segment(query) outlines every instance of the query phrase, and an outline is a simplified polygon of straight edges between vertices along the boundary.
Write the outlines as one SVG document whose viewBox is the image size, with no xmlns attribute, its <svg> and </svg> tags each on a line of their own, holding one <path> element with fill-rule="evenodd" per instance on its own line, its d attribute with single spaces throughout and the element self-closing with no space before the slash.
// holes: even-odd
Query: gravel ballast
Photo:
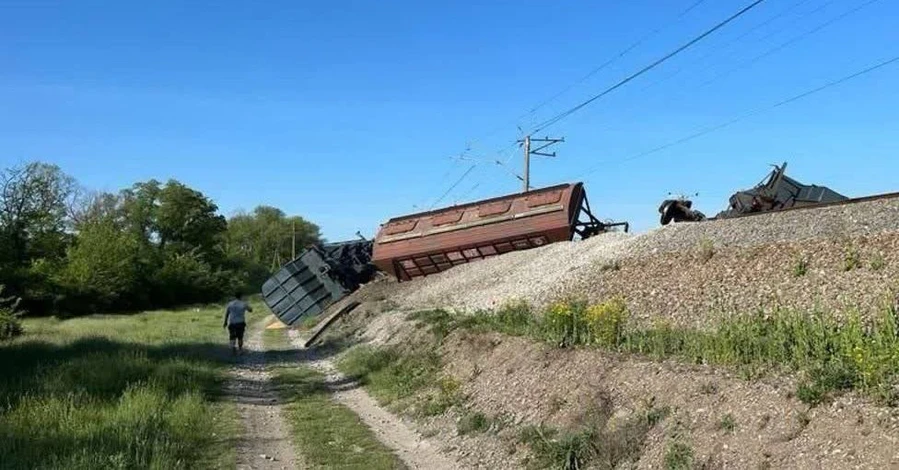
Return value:
<svg viewBox="0 0 899 470">
<path fill-rule="evenodd" d="M 396 299 L 407 308 L 446 307 L 464 310 L 489 309 L 520 298 L 540 307 L 565 296 L 600 300 L 611 295 L 624 295 L 637 318 L 666 317 L 683 324 L 704 324 L 709 314 L 753 309 L 777 304 L 784 307 L 838 309 L 878 309 L 880 300 L 889 293 L 897 276 L 899 237 L 899 198 L 696 223 L 671 224 L 639 235 L 608 233 L 582 241 L 557 243 L 541 248 L 508 254 L 456 267 L 448 271 L 404 284 Z M 843 262 L 848 250 L 858 252 L 860 265 L 847 271 Z M 793 266 L 801 258 L 809 264 L 809 275 L 795 276 Z M 875 270 L 870 267 L 880 261 L 884 265 Z"/>
</svg>

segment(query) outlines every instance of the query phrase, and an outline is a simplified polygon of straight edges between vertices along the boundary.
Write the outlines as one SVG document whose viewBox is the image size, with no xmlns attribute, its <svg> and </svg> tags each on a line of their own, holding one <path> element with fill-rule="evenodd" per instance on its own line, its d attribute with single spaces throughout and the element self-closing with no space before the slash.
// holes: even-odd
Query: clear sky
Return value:
<svg viewBox="0 0 899 470">
<path fill-rule="evenodd" d="M 518 1 L 384 1 L 152 2 L 0 0 L 0 167 L 37 159 L 57 164 L 90 188 L 114 191 L 141 180 L 176 178 L 212 196 L 225 214 L 267 203 L 317 222 L 329 240 L 351 238 L 357 229 L 370 236 L 387 218 L 430 207 L 474 163 L 474 168 L 438 206 L 516 191 L 521 183 L 508 173 L 521 171 L 522 159 L 513 142 L 525 130 L 603 90 L 749 4 L 751 0 L 707 0 L 680 17 L 696 0 Z M 668 149 L 635 159 L 622 160 L 839 78 L 899 54 L 899 3 L 892 0 L 768 0 L 679 56 L 540 133 L 567 140 L 555 147 L 557 158 L 532 160 L 532 185 L 584 180 L 592 204 L 602 218 L 631 221 L 639 231 L 658 225 L 658 205 L 668 192 L 700 193 L 696 205 L 710 215 L 723 208 L 732 191 L 754 185 L 775 162 L 790 161 L 789 174 L 803 182 L 825 184 L 850 197 L 899 190 L 899 63 Z M 580 82 L 585 75 L 615 56 L 614 63 Z M 531 108 L 566 89 L 565 93 L 531 114 Z M 642 38 L 641 44 L 619 58 L 623 51 Z M 500 158 L 508 167 L 483 163 Z"/>
</svg>

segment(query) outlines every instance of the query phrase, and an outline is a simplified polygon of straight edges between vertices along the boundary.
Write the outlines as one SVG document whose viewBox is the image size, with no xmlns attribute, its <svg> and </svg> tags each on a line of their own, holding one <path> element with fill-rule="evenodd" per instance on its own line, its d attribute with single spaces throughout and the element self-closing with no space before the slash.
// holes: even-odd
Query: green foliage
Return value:
<svg viewBox="0 0 899 470">
<path fill-rule="evenodd" d="M 156 312 L 114 317 L 87 317 L 63 321 L 47 319 L 25 319 L 28 333 L 0 347 L 0 416 L 0 454 L 3 458 L 2 468 L 52 468 L 81 469 L 112 468 L 233 468 L 233 439 L 238 433 L 236 413 L 232 405 L 216 400 L 227 365 L 222 359 L 221 333 L 219 310 L 202 311 Z"/>
<path fill-rule="evenodd" d="M 481 412 L 468 412 L 461 417 L 457 424 L 457 431 L 459 435 L 464 435 L 487 432 L 492 427 L 493 423 L 491 419 Z"/>
<path fill-rule="evenodd" d="M 21 317 L 23 314 L 18 307 L 21 299 L 10 297 L 2 297 L 5 287 L 0 283 L 0 341 L 7 340 L 22 334 L 23 330 L 21 323 Z"/>
<path fill-rule="evenodd" d="M 849 244 L 844 250 L 843 269 L 845 271 L 850 271 L 860 267 L 861 265 L 861 256 L 858 248 L 853 245 Z"/>
<path fill-rule="evenodd" d="M 587 306 L 584 302 L 556 302 L 549 307 L 544 314 L 542 321 L 542 329 L 546 339 L 552 343 L 562 347 L 568 347 L 576 345 L 589 344 L 591 340 L 591 334 L 586 312 Z"/>
<path fill-rule="evenodd" d="M 553 342 L 562 346 L 583 345 L 591 344 L 614 347 L 621 341 L 628 314 L 625 302 L 619 298 L 615 298 L 596 305 L 589 306 L 581 302 L 558 302 L 550 306 L 544 314 L 542 328 L 548 339 Z"/>
<path fill-rule="evenodd" d="M 130 234 L 119 229 L 113 220 L 106 218 L 83 224 L 77 242 L 67 251 L 67 262 L 59 275 L 61 284 L 67 287 L 70 293 L 92 301 L 84 310 L 104 311 L 115 308 L 129 306 L 130 295 L 139 288 L 141 269 L 138 253 L 140 242 Z"/>
<path fill-rule="evenodd" d="M 733 433 L 737 427 L 735 418 L 730 412 L 722 416 L 718 424 L 718 428 L 728 433 Z"/>
<path fill-rule="evenodd" d="M 689 470 L 693 468 L 694 453 L 692 447 L 683 441 L 677 440 L 673 440 L 667 448 L 664 459 L 665 468 L 669 470 Z"/>
<path fill-rule="evenodd" d="M 548 307 L 541 317 L 524 304 L 515 304 L 493 312 L 484 311 L 471 315 L 455 315 L 439 310 L 413 314 L 413 318 L 432 325 L 432 331 L 442 337 L 457 328 L 529 336 L 561 347 L 593 346 L 621 352 L 638 354 L 660 359 L 676 358 L 689 363 L 733 366 L 753 376 L 764 370 L 790 370 L 800 372 L 807 378 L 799 383 L 798 397 L 806 403 L 816 404 L 826 399 L 830 393 L 853 389 L 862 391 L 886 404 L 897 404 L 899 400 L 894 386 L 899 380 L 899 315 L 895 306 L 884 309 L 879 316 L 865 325 L 856 314 L 849 314 L 840 319 L 819 313 L 808 313 L 782 310 L 770 314 L 756 313 L 729 317 L 709 331 L 675 328 L 661 321 L 651 327 L 628 327 L 627 307 L 622 299 L 613 299 L 593 306 L 582 302 L 558 302 Z M 714 393 L 714 386 L 703 387 L 703 393 Z"/>
<path fill-rule="evenodd" d="M 318 227 L 298 217 L 288 218 L 276 208 L 261 206 L 251 215 L 238 215 L 229 223 L 218 211 L 218 207 L 202 193 L 174 180 L 164 183 L 154 180 L 138 183 L 116 194 L 108 193 L 88 194 L 79 189 L 76 182 L 57 167 L 40 162 L 0 171 L 0 185 L 6 189 L 0 196 L 0 282 L 22 301 L 22 306 L 33 315 L 71 316 L 97 312 L 126 311 L 220 301 L 235 290 L 256 291 L 275 267 L 272 261 L 288 261 L 290 226 L 297 226 L 299 248 L 319 240 Z"/>
<path fill-rule="evenodd" d="M 801 277 L 806 275 L 808 271 L 809 263 L 807 259 L 802 257 L 798 257 L 795 261 L 793 268 L 793 273 L 794 277 Z"/>
</svg>

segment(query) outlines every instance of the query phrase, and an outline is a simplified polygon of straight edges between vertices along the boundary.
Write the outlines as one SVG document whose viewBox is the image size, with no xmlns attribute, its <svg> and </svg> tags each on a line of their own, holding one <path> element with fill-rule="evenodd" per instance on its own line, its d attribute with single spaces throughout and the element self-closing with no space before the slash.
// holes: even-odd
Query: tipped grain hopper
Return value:
<svg viewBox="0 0 899 470">
<path fill-rule="evenodd" d="M 379 269 L 403 281 L 443 271 L 457 265 L 514 251 L 539 247 L 555 242 L 571 240 L 576 237 L 585 238 L 620 227 L 627 231 L 627 222 L 602 222 L 592 213 L 582 182 L 543 188 L 441 209 L 393 218 L 382 224 L 374 241 L 372 261 Z"/>
</svg>

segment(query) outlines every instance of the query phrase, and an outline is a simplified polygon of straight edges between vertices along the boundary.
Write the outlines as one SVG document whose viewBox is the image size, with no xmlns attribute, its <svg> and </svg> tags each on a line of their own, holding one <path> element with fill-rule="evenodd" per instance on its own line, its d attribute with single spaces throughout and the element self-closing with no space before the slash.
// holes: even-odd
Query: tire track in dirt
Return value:
<svg viewBox="0 0 899 470">
<path fill-rule="evenodd" d="M 234 400 L 243 428 L 243 433 L 237 443 L 237 469 L 282 470 L 292 470 L 303 468 L 294 451 L 290 437 L 289 428 L 282 417 L 283 406 L 271 381 L 271 376 L 266 369 L 265 350 L 262 344 L 262 329 L 256 327 L 245 345 L 245 352 L 243 356 L 239 356 L 231 371 L 231 377 L 225 387 L 225 392 L 229 399 Z"/>
<path fill-rule="evenodd" d="M 356 383 L 346 384 L 344 376 L 338 372 L 332 361 L 312 355 L 309 365 L 325 374 L 327 383 L 343 383 L 340 387 L 331 389 L 332 399 L 354 411 L 373 432 L 378 440 L 396 453 L 406 466 L 413 470 L 455 470 L 463 468 L 445 455 L 435 446 L 396 416 L 382 407 Z M 302 348 L 303 340 L 294 330 L 289 330 L 290 340 L 295 347 Z"/>
</svg>

